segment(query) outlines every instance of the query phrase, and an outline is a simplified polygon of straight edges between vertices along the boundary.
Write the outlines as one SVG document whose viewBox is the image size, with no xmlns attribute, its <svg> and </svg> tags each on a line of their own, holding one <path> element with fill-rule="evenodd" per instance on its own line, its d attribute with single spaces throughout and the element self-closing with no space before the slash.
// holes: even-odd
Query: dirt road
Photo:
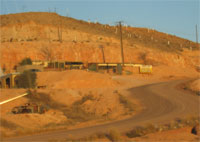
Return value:
<svg viewBox="0 0 200 142">
<path fill-rule="evenodd" d="M 91 134 L 97 132 L 105 132 L 111 129 L 116 129 L 120 131 L 120 132 L 124 132 L 129 130 L 139 125 L 145 125 L 151 123 L 166 123 L 176 118 L 186 117 L 191 116 L 195 116 L 199 115 L 199 101 L 200 97 L 190 94 L 181 90 L 176 89 L 176 86 L 180 83 L 184 82 L 184 80 L 177 81 L 173 81 L 167 82 L 148 85 L 129 89 L 130 93 L 130 97 L 135 98 L 140 100 L 145 107 L 145 109 L 140 113 L 131 118 L 106 124 L 89 127 L 85 128 L 70 130 L 65 130 L 46 133 L 28 136 L 10 138 L 3 141 L 10 142 L 22 141 L 31 142 L 41 142 L 48 141 L 53 139 L 57 140 L 61 140 L 66 138 L 71 135 L 77 138 Z"/>
</svg>

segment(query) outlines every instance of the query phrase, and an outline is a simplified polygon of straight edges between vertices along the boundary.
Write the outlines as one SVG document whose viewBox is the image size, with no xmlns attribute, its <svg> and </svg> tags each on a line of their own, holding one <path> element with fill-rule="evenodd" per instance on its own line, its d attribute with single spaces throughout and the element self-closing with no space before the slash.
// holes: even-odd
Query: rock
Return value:
<svg viewBox="0 0 200 142">
<path fill-rule="evenodd" d="M 192 128 L 191 133 L 196 135 L 200 136 L 200 127 L 198 123 L 197 125 Z"/>
</svg>

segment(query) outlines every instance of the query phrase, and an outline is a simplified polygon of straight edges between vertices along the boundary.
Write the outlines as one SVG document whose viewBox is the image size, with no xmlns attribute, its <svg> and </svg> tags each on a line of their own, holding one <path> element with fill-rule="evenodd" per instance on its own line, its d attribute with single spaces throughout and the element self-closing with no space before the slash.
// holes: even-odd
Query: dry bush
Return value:
<svg viewBox="0 0 200 142">
<path fill-rule="evenodd" d="M 18 126 L 15 124 L 6 120 L 1 118 L 0 123 L 1 127 L 3 127 L 13 130 L 19 127 L 20 126 Z"/>
<path fill-rule="evenodd" d="M 145 127 L 146 134 L 147 133 L 153 133 L 157 131 L 158 131 L 158 127 L 154 126 L 156 125 L 151 124 L 147 124 Z"/>
<path fill-rule="evenodd" d="M 43 46 L 40 50 L 41 55 L 48 61 L 53 61 L 55 57 L 54 58 L 54 53 L 52 52 L 54 52 L 53 48 L 49 47 L 45 45 L 43 45 Z"/>
<path fill-rule="evenodd" d="M 73 121 L 82 122 L 90 120 L 97 118 L 96 117 L 94 114 L 85 112 L 81 107 L 82 106 L 73 106 L 66 109 L 63 109 L 64 115 L 67 116 L 68 119 L 72 119 Z"/>
<path fill-rule="evenodd" d="M 138 137 L 145 135 L 149 133 L 154 133 L 160 131 L 164 131 L 171 130 L 183 127 L 190 126 L 194 126 L 198 124 L 200 123 L 198 122 L 200 122 L 198 117 L 192 117 L 188 118 L 177 118 L 173 121 L 169 123 L 160 125 L 158 126 L 151 124 L 149 124 L 144 127 L 137 127 L 130 131 L 126 134 L 129 138 Z"/>
<path fill-rule="evenodd" d="M 86 121 L 90 120 L 95 119 L 97 118 L 94 113 L 89 113 L 83 110 L 81 105 L 88 100 L 94 100 L 94 97 L 90 94 L 89 94 L 85 96 L 81 99 L 73 103 L 71 107 L 67 107 L 64 109 L 63 110 L 65 116 L 66 114 L 67 118 L 72 119 L 75 121 L 80 121 L 78 122 Z"/>
<path fill-rule="evenodd" d="M 137 127 L 126 134 L 129 138 L 139 137 L 142 136 L 146 134 L 145 132 L 145 128 L 143 127 L 137 126 L 139 127 Z"/>
<path fill-rule="evenodd" d="M 29 96 L 28 94 L 27 96 L 31 103 L 32 102 L 36 102 L 42 105 L 47 109 L 56 109 L 63 112 L 63 113 L 67 118 L 72 120 L 73 121 L 77 122 L 81 122 L 89 120 L 95 119 L 97 118 L 94 113 L 88 113 L 83 110 L 81 105 L 86 101 L 89 100 L 94 100 L 93 96 L 90 94 L 89 94 L 85 96 L 81 99 L 75 102 L 70 106 L 63 105 L 59 103 L 58 103 L 52 99 L 49 95 L 44 93 L 30 92 Z M 51 125 L 53 125 L 52 123 Z"/>
<path fill-rule="evenodd" d="M 119 99 L 120 103 L 124 105 L 124 107 L 128 109 L 128 110 L 132 112 L 133 110 L 134 112 L 134 104 L 130 101 L 124 96 L 120 94 L 119 95 Z"/>
<path fill-rule="evenodd" d="M 60 110 L 64 107 L 67 107 L 63 105 L 58 103 L 52 99 L 49 95 L 50 94 L 40 93 L 39 93 L 35 91 L 33 92 L 29 91 L 29 95 L 26 96 L 29 100 L 31 102 L 40 104 L 46 108 L 47 109 L 55 109 Z"/>
<path fill-rule="evenodd" d="M 121 140 L 121 135 L 119 131 L 113 129 L 111 130 L 110 131 L 107 136 L 109 140 L 110 139 L 112 142 L 116 142 Z"/>
<path fill-rule="evenodd" d="M 141 59 L 145 65 L 147 62 L 146 58 L 147 54 L 148 53 L 140 53 L 139 57 L 140 61 Z"/>
<path fill-rule="evenodd" d="M 108 135 L 104 133 L 100 132 L 96 132 L 98 133 L 95 133 L 89 136 L 81 138 L 78 138 L 78 139 L 73 136 L 68 136 L 68 138 L 64 141 L 67 142 L 94 142 L 92 141 L 96 142 L 95 141 L 99 142 L 99 139 L 103 139 L 108 138 Z"/>
<path fill-rule="evenodd" d="M 69 126 L 73 124 L 74 124 L 74 122 L 69 120 L 65 121 L 61 123 L 49 123 L 44 126 L 43 129 L 48 129 L 46 130 L 53 129 L 56 127 L 59 127 L 57 128 L 62 127 L 62 128 L 65 127 Z"/>
<path fill-rule="evenodd" d="M 88 100 L 94 100 L 94 98 L 92 94 L 87 94 L 89 95 L 84 96 L 82 99 L 75 102 L 74 103 L 73 105 L 81 105 Z"/>
</svg>

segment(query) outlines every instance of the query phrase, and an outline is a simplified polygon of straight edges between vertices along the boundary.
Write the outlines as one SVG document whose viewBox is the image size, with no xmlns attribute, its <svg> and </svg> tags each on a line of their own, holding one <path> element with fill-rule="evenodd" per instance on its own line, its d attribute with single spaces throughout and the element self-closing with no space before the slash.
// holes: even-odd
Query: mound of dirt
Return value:
<svg viewBox="0 0 200 142">
<path fill-rule="evenodd" d="M 112 90 L 106 89 L 104 90 L 96 90 L 92 92 L 89 93 L 89 97 L 92 99 L 87 99 L 86 101 L 81 104 L 81 108 L 88 113 L 95 113 L 96 116 L 106 116 L 110 118 L 116 118 L 120 116 L 121 115 L 123 115 L 126 110 L 124 109 L 122 104 L 120 104 L 119 98 L 118 94 L 113 92 Z"/>
<path fill-rule="evenodd" d="M 73 88 L 95 88 L 114 87 L 119 85 L 117 82 L 112 80 L 111 76 L 103 74 L 92 72 L 83 71 L 79 70 L 69 70 L 71 71 L 55 72 L 57 71 L 45 72 L 41 72 L 37 73 L 37 85 L 40 86 L 45 86 L 48 88 L 54 89 Z"/>
<path fill-rule="evenodd" d="M 134 107 L 134 112 L 130 112 L 120 100 L 119 95 L 119 91 L 113 91 L 113 88 L 94 88 L 92 89 L 82 88 L 80 89 L 41 89 L 37 90 L 37 94 L 33 94 L 32 97 L 24 97 L 5 104 L 1 106 L 1 124 L 0 131 L 6 136 L 16 135 L 18 133 L 23 133 L 27 134 L 34 133 L 39 131 L 64 128 L 75 128 L 102 123 L 103 121 L 123 119 L 123 118 L 133 114 L 137 111 Z M 12 114 L 11 111 L 14 107 L 23 105 L 29 101 L 34 101 L 40 104 L 45 105 L 48 109 L 45 113 L 41 114 L 34 113 L 30 114 Z M 92 77 L 92 73 L 84 72 Z M 99 77 L 103 78 L 100 73 Z M 72 71 L 73 73 L 77 71 Z M 105 79 L 108 77 L 104 77 Z"/>
</svg>

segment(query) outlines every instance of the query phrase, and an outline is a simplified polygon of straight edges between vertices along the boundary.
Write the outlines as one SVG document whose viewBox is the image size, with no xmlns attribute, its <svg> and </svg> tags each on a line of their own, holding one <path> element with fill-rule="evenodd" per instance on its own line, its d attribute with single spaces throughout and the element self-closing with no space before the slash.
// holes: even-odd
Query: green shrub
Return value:
<svg viewBox="0 0 200 142">
<path fill-rule="evenodd" d="M 90 66 L 89 64 L 88 70 L 91 71 L 97 71 L 97 65 L 95 64 L 91 64 Z"/>
<path fill-rule="evenodd" d="M 25 58 L 18 64 L 23 65 L 32 65 L 32 60 L 29 58 Z"/>
</svg>

